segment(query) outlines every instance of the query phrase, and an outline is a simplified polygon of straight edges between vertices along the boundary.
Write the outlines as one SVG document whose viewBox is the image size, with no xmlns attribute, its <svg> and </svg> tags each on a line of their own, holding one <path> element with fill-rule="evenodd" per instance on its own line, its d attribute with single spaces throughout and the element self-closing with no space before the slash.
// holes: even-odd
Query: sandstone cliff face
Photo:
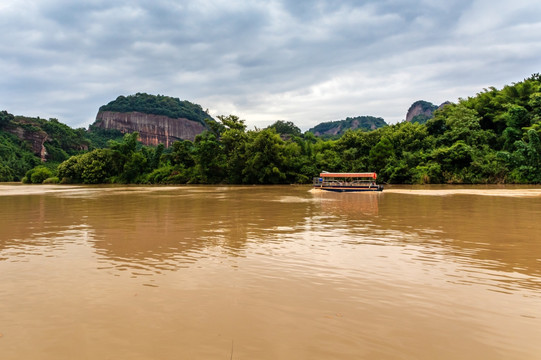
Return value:
<svg viewBox="0 0 541 360">
<path fill-rule="evenodd" d="M 359 116 L 353 118 L 349 117 L 343 120 L 333 121 L 321 123 L 308 130 L 316 136 L 327 136 L 340 135 L 349 129 L 353 130 L 360 129 L 367 131 L 374 130 L 387 125 L 383 119 L 370 116 Z"/>
<path fill-rule="evenodd" d="M 417 116 L 422 115 L 427 116 L 425 117 L 430 118 L 433 116 L 433 112 L 438 108 L 431 103 L 423 101 L 416 101 L 416 102 L 412 104 L 408 110 L 406 117 L 406 122 L 410 122 L 414 119 L 413 118 Z"/>
<path fill-rule="evenodd" d="M 161 143 L 168 147 L 174 142 L 180 140 L 188 140 L 193 141 L 195 136 L 207 129 L 201 123 L 183 118 L 173 119 L 165 116 L 148 114 L 137 112 L 131 112 L 125 113 L 106 111 L 100 111 L 97 115 L 94 125 L 100 128 L 107 129 L 114 129 L 126 133 L 139 132 L 140 140 L 144 145 L 150 145 L 155 146 Z"/>
<path fill-rule="evenodd" d="M 413 103 L 408 110 L 406 117 L 406 121 L 411 122 L 418 122 L 422 124 L 427 122 L 426 121 L 434 116 L 434 111 L 438 110 L 451 103 L 447 101 L 438 106 L 424 100 L 420 100 Z"/>
<path fill-rule="evenodd" d="M 42 162 L 46 161 L 47 152 L 44 144 L 48 137 L 47 133 L 43 130 L 32 128 L 32 126 L 26 127 L 25 128 L 24 124 L 31 125 L 31 123 L 21 121 L 21 126 L 15 126 L 13 125 L 6 128 L 6 131 L 10 132 L 16 136 L 20 139 L 27 142 L 31 145 L 32 152 L 36 155 L 40 157 Z"/>
</svg>

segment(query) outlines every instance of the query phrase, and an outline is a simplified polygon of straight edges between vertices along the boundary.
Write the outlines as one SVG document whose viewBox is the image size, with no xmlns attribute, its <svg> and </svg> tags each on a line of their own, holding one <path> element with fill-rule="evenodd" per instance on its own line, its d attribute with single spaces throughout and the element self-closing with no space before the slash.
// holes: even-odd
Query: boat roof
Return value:
<svg viewBox="0 0 541 360">
<path fill-rule="evenodd" d="M 371 178 L 376 179 L 378 175 L 374 172 L 356 173 L 338 173 L 322 172 L 324 173 L 320 173 L 320 177 L 325 178 L 331 177 L 350 178 Z"/>
</svg>

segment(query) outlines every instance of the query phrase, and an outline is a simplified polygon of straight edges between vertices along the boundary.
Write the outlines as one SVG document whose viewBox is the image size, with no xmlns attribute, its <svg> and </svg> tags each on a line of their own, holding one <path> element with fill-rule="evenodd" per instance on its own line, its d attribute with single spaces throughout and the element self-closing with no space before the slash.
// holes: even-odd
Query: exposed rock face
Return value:
<svg viewBox="0 0 541 360">
<path fill-rule="evenodd" d="M 344 133 L 347 129 L 355 130 L 361 127 L 360 124 L 359 120 L 355 119 L 349 124 L 343 123 L 345 122 L 339 123 L 337 123 L 336 126 L 329 129 L 321 132 L 316 130 L 314 133 L 315 136 L 330 135 L 336 135 Z M 365 128 L 365 130 L 370 129 L 370 130 L 374 130 L 377 128 L 375 124 L 368 124 Z"/>
<path fill-rule="evenodd" d="M 341 131 L 341 127 L 340 126 L 336 126 L 338 127 L 332 128 L 322 132 L 316 131 L 314 133 L 315 136 L 332 135 L 336 135 Z"/>
<path fill-rule="evenodd" d="M 406 117 L 406 122 L 411 122 L 417 116 L 421 115 L 427 119 L 432 118 L 433 112 L 438 108 L 431 103 L 424 101 L 420 100 L 413 103 L 408 110 Z"/>
<path fill-rule="evenodd" d="M 7 127 L 6 130 L 16 136 L 20 139 L 27 142 L 31 145 L 32 152 L 36 155 L 40 157 L 42 162 L 46 161 L 47 152 L 44 143 L 48 140 L 48 136 L 46 132 L 40 129 L 33 127 L 30 122 L 20 121 L 22 126 L 18 126 L 12 125 Z M 25 127 L 25 124 L 30 125 Z"/>
<path fill-rule="evenodd" d="M 446 106 L 446 105 L 453 104 L 449 101 L 445 101 L 445 102 L 441 104 L 438 108 L 438 110 L 439 110 Z"/>
<path fill-rule="evenodd" d="M 180 140 L 188 140 L 193 141 L 197 135 L 206 130 L 205 126 L 198 122 L 183 118 L 172 119 L 166 116 L 148 114 L 137 112 L 129 112 L 125 113 L 106 111 L 100 111 L 97 115 L 94 125 L 100 128 L 107 129 L 115 129 L 125 133 L 139 132 L 140 140 L 144 145 L 150 145 L 155 146 L 161 143 L 168 147 L 174 142 Z"/>
<path fill-rule="evenodd" d="M 381 127 L 388 126 L 383 119 L 370 116 L 360 116 L 352 118 L 349 117 L 344 120 L 333 121 L 321 123 L 308 130 L 316 136 L 328 136 L 341 135 L 349 129 L 353 130 L 360 129 L 367 131 L 374 130 Z"/>
</svg>

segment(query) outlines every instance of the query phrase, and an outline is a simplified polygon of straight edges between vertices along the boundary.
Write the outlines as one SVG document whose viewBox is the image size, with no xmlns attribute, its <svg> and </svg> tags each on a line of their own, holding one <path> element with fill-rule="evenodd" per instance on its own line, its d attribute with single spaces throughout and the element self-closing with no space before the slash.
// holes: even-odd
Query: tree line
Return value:
<svg viewBox="0 0 541 360">
<path fill-rule="evenodd" d="M 234 115 L 218 116 L 218 120 L 208 123 L 209 129 L 196 137 L 194 141 L 177 141 L 170 148 L 142 146 L 137 140 L 138 133 L 126 134 L 122 139 L 110 140 L 107 146 L 73 155 L 53 168 L 35 167 L 26 174 L 24 181 L 96 184 L 103 183 L 176 184 L 273 184 L 308 183 L 322 171 L 343 172 L 376 171 L 380 182 L 401 184 L 478 183 L 541 183 L 541 76 L 535 73 L 529 78 L 501 89 L 489 88 L 472 97 L 445 106 L 434 113 L 434 117 L 424 124 L 405 122 L 383 127 L 373 131 L 348 130 L 338 139 L 327 140 L 319 138 L 309 132 L 303 133 L 291 122 L 279 121 L 265 129 L 248 130 L 245 121 Z"/>
</svg>

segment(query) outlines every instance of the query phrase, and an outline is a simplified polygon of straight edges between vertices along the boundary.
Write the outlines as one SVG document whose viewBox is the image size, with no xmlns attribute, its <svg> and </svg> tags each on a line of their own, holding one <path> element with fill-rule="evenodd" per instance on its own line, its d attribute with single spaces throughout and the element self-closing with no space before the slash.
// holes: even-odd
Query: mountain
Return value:
<svg viewBox="0 0 541 360">
<path fill-rule="evenodd" d="M 187 101 L 182 101 L 177 98 L 160 95 L 150 95 L 143 92 L 127 96 L 120 96 L 106 105 L 101 106 L 94 122 L 90 127 L 91 132 L 97 129 L 116 130 L 125 133 L 139 132 L 139 140 L 145 145 L 157 145 L 161 143 L 168 147 L 177 140 L 194 140 L 195 136 L 207 129 L 206 121 L 214 121 L 211 116 L 198 105 Z"/>
<path fill-rule="evenodd" d="M 351 129 L 353 130 L 358 129 L 369 131 L 383 127 L 387 125 L 383 118 L 370 116 L 359 116 L 351 118 L 349 117 L 343 120 L 323 122 L 308 130 L 310 132 L 317 136 L 331 137 L 330 136 L 342 135 L 346 130 Z"/>
<path fill-rule="evenodd" d="M 406 115 L 406 121 L 414 123 L 425 124 L 428 120 L 432 118 L 435 110 L 437 110 L 450 103 L 447 101 L 443 103 L 439 106 L 434 105 L 433 103 L 422 100 L 418 100 L 411 105 Z"/>
</svg>

